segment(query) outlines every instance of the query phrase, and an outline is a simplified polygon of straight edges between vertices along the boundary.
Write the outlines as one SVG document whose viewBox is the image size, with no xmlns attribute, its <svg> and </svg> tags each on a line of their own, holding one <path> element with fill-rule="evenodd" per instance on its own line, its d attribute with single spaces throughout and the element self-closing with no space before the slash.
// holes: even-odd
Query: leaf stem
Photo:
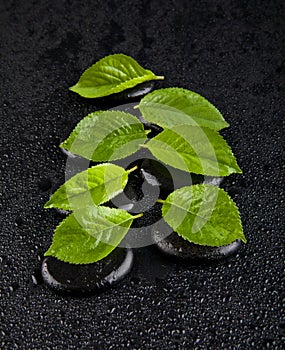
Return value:
<svg viewBox="0 0 285 350">
<path fill-rule="evenodd" d="M 135 106 L 134 105 L 133 109 L 138 109 L 139 108 L 139 104 Z"/>
<path fill-rule="evenodd" d="M 146 144 L 139 144 L 139 147 L 144 148 L 148 148 Z"/>
<path fill-rule="evenodd" d="M 145 130 L 145 134 L 147 135 L 153 130 L 149 129 L 147 130 Z"/>
<path fill-rule="evenodd" d="M 165 77 L 163 76 L 157 76 L 157 79 L 164 80 Z"/>
<path fill-rule="evenodd" d="M 128 170 L 125 171 L 128 173 L 128 174 L 138 169 L 138 166 L 137 165 L 132 168 Z"/>
<path fill-rule="evenodd" d="M 131 217 L 133 217 L 133 219 L 135 219 L 139 218 L 143 216 L 143 213 L 140 213 Z"/>
<path fill-rule="evenodd" d="M 162 205 L 165 201 L 166 200 L 158 199 L 155 201 L 158 203 L 162 203 Z"/>
</svg>

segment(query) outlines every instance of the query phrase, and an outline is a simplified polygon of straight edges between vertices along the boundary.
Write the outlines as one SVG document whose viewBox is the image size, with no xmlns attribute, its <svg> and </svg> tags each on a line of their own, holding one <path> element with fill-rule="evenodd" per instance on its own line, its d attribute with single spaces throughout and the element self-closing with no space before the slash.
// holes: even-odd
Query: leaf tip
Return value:
<svg viewBox="0 0 285 350">
<path fill-rule="evenodd" d="M 49 209 L 53 206 L 51 206 L 51 201 L 50 200 L 48 201 L 44 204 L 44 209 Z"/>
<path fill-rule="evenodd" d="M 237 165 L 237 171 L 235 171 L 239 174 L 242 174 L 243 172 L 241 168 Z"/>
<path fill-rule="evenodd" d="M 44 254 L 44 257 L 53 256 L 53 252 L 55 251 L 51 250 L 51 246 Z"/>
<path fill-rule="evenodd" d="M 70 91 L 75 92 L 76 92 L 76 90 L 77 84 L 74 85 L 68 88 Z"/>
<path fill-rule="evenodd" d="M 64 141 L 60 143 L 59 146 L 61 148 L 65 148 L 65 141 Z"/>
</svg>

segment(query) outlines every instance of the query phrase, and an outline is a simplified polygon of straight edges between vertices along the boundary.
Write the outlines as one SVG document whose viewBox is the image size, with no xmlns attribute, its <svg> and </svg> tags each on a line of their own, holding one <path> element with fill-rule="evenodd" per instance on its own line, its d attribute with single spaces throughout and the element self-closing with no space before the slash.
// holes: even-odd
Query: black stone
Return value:
<svg viewBox="0 0 285 350">
<path fill-rule="evenodd" d="M 219 186 L 222 183 L 223 179 L 222 177 L 216 177 L 200 175 L 186 172 L 164 164 L 154 159 L 145 159 L 142 163 L 141 168 L 148 173 L 156 178 L 160 186 L 161 194 L 161 198 L 164 198 L 174 190 L 183 187 L 202 183 Z"/>
<path fill-rule="evenodd" d="M 207 261 L 209 262 L 214 261 L 218 261 L 229 257 L 238 251 L 241 245 L 241 241 L 237 240 L 228 245 L 219 247 L 204 246 L 191 243 L 185 240 L 175 233 L 174 232 L 165 238 L 164 238 L 162 233 L 157 230 L 153 230 L 153 237 L 156 243 L 155 244 L 158 249 L 165 254 L 174 258 L 181 260 L 197 262 Z"/>
<path fill-rule="evenodd" d="M 77 295 L 84 295 L 95 294 L 119 282 L 128 274 L 132 267 L 133 261 L 133 253 L 131 249 L 124 249 L 118 248 L 105 258 L 95 263 L 89 264 L 80 264 L 82 265 L 71 264 L 61 261 L 53 257 L 46 257 L 43 261 L 41 271 L 44 282 L 51 288 L 61 293 Z"/>
<path fill-rule="evenodd" d="M 64 209 L 57 208 L 53 208 L 56 213 L 63 217 L 69 216 L 68 215 L 72 212 Z"/>
<path fill-rule="evenodd" d="M 125 90 L 105 97 L 104 96 L 103 101 L 109 99 L 107 100 L 112 100 L 117 102 L 121 102 L 133 100 L 138 99 L 142 97 L 153 90 L 154 88 L 154 82 L 152 81 L 146 81 L 146 82 L 139 84 L 134 87 Z"/>
</svg>

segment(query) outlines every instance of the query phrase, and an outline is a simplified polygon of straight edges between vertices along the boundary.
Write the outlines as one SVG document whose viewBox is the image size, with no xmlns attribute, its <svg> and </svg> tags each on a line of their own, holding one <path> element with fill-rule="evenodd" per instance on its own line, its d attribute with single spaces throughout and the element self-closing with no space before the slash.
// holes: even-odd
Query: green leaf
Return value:
<svg viewBox="0 0 285 350">
<path fill-rule="evenodd" d="M 130 114 L 115 110 L 111 111 L 103 111 L 91 113 L 81 120 L 76 127 L 67 140 L 66 140 L 59 146 L 66 149 L 73 153 L 93 161 L 107 161 L 114 160 L 126 157 L 134 153 L 139 149 L 139 145 L 145 142 L 147 138 L 143 125 L 137 118 Z"/>
<path fill-rule="evenodd" d="M 154 91 L 145 96 L 141 101 L 139 105 L 139 108 L 144 118 L 148 121 L 164 128 L 171 128 L 176 125 L 187 124 L 195 126 L 203 126 L 211 129 L 218 130 L 229 126 L 218 109 L 203 97 L 200 95 L 192 91 L 180 88 L 167 88 Z"/>
<path fill-rule="evenodd" d="M 241 239 L 245 243 L 246 239 L 244 235 L 238 210 L 235 204 L 225 191 L 215 186 L 205 185 L 195 185 L 181 188 L 171 193 L 163 203 L 162 210 L 162 214 L 165 220 L 173 229 L 176 232 L 185 239 L 196 244 L 211 246 L 220 246 L 229 244 L 237 239 Z"/>
<path fill-rule="evenodd" d="M 93 206 L 77 212 L 70 215 L 64 220 L 60 224 L 55 231 L 52 244 L 44 256 L 53 256 L 63 261 L 75 264 L 86 264 L 98 261 L 105 257 L 114 250 L 125 236 L 132 223 L 133 219 L 142 215 L 133 216 L 123 210 L 104 207 L 99 207 Z"/>
<path fill-rule="evenodd" d="M 128 180 L 128 172 L 116 165 L 106 163 L 106 164 L 97 165 L 90 168 L 77 174 L 64 183 L 52 196 L 49 201 L 45 204 L 44 208 L 58 208 L 66 210 L 75 210 L 73 209 L 93 204 L 99 205 L 114 197 L 121 192 L 122 192 Z"/>
<path fill-rule="evenodd" d="M 120 92 L 124 90 L 135 86 L 146 81 L 152 80 L 165 79 L 161 76 L 157 76 L 152 72 L 142 67 L 132 58 L 123 54 L 115 54 L 103 58 L 86 70 L 82 75 L 76 85 L 70 87 L 70 90 L 75 92 L 84 97 L 89 98 L 96 98 L 105 96 Z"/>
<path fill-rule="evenodd" d="M 167 164 L 184 171 L 189 171 L 193 173 L 214 176 L 226 176 L 232 173 L 240 173 L 242 172 L 238 165 L 234 156 L 230 148 L 226 142 L 218 132 L 207 128 L 188 125 L 179 125 L 170 129 L 166 129 L 141 147 L 148 148 L 157 159 Z"/>
</svg>

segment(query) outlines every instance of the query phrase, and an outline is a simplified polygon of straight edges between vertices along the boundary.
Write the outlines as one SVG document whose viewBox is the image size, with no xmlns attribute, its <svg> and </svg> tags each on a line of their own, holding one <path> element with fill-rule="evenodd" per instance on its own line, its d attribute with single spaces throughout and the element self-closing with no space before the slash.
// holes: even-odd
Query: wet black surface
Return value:
<svg viewBox="0 0 285 350">
<path fill-rule="evenodd" d="M 0 349 L 10 349 L 177 349 L 282 349 L 284 340 L 284 322 L 282 306 L 284 243 L 284 53 L 285 1 L 204 1 L 199 4 L 195 1 L 59 1 L 41 0 L 36 2 L 11 0 L 0 2 L 0 193 L 1 244 L 0 249 Z M 205 266 L 183 266 L 164 257 L 152 247 L 135 249 L 135 262 L 131 273 L 118 285 L 100 295 L 81 299 L 57 294 L 41 283 L 35 284 L 32 278 L 41 265 L 40 258 L 50 245 L 53 229 L 63 219 L 53 211 L 43 210 L 50 193 L 39 188 L 39 180 L 49 178 L 53 185 L 64 178 L 66 156 L 58 148 L 60 141 L 66 138 L 79 120 L 89 113 L 102 107 L 97 101 L 84 99 L 68 90 L 86 68 L 104 56 L 116 52 L 131 55 L 143 66 L 167 78 L 155 84 L 157 88 L 175 86 L 187 88 L 202 94 L 220 109 L 231 126 L 222 133 L 232 147 L 244 175 L 231 176 L 222 183 L 239 206 L 248 243 L 242 246 L 230 262 Z"/>
</svg>

